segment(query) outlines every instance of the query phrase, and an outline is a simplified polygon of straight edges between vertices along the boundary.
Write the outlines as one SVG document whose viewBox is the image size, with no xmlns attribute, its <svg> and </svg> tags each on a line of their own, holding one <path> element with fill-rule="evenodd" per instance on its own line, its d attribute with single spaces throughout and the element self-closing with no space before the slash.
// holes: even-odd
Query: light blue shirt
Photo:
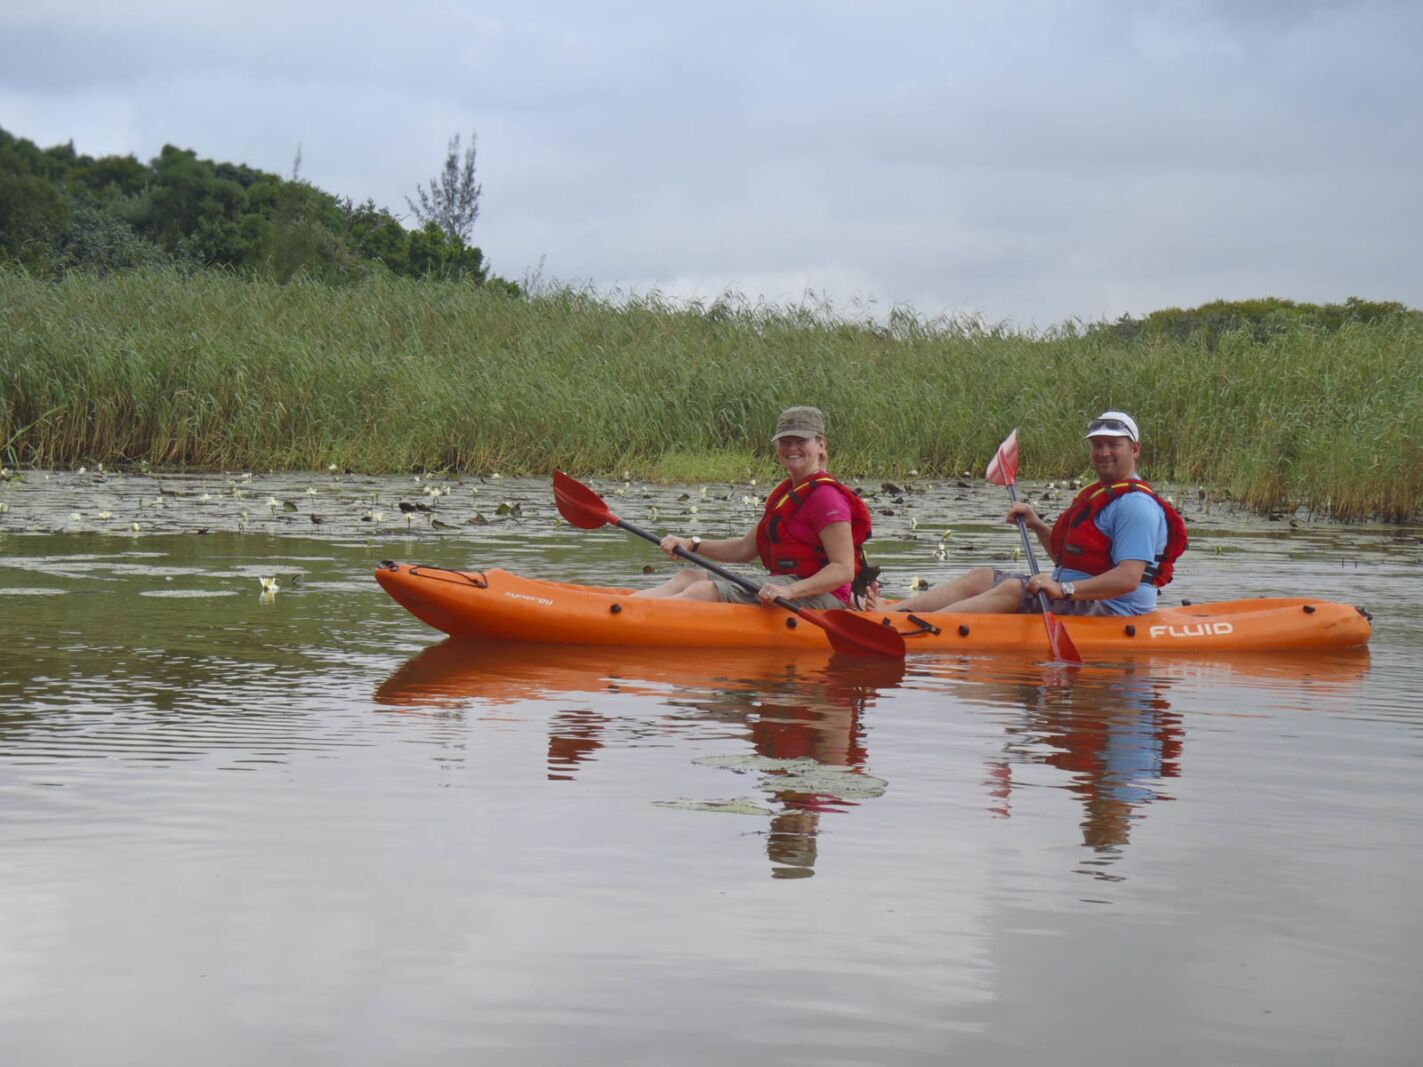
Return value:
<svg viewBox="0 0 1423 1067">
<path fill-rule="evenodd" d="M 1145 492 L 1127 492 L 1104 507 L 1095 520 L 1097 527 L 1112 541 L 1111 558 L 1114 565 L 1127 560 L 1145 561 L 1150 566 L 1165 549 L 1167 538 L 1167 526 L 1164 510 Z M 1157 588 L 1147 580 L 1127 595 L 1101 602 L 1109 612 L 1121 615 L 1145 614 L 1155 609 L 1157 601 Z M 1060 581 L 1081 581 L 1093 576 L 1084 572 L 1060 566 L 1053 576 Z"/>
</svg>

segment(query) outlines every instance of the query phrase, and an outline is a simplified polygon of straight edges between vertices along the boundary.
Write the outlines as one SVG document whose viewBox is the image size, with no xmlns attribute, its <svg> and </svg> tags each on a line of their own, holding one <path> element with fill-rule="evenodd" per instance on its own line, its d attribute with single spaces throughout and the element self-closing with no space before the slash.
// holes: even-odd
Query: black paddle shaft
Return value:
<svg viewBox="0 0 1423 1067">
<path fill-rule="evenodd" d="M 760 587 L 753 582 L 741 575 L 726 569 L 706 558 L 678 547 L 674 550 L 674 554 L 720 577 L 736 584 L 748 592 L 758 595 Z M 628 532 L 659 545 L 662 539 L 655 534 L 618 517 L 610 514 L 610 518 L 619 526 Z M 773 603 L 796 614 L 801 614 L 801 610 L 783 597 L 776 597 Z"/>
<path fill-rule="evenodd" d="M 1029 565 L 1030 571 L 1033 576 L 1038 576 L 1040 572 L 1031 543 L 1028 529 L 1024 518 L 1020 514 L 1016 519 Z M 1045 592 L 1040 587 L 1037 591 L 1040 602 L 1045 613 L 1050 613 L 1050 602 Z M 1007 486 L 1012 502 L 1017 504 L 1018 500 L 1014 483 L 1010 482 Z"/>
</svg>

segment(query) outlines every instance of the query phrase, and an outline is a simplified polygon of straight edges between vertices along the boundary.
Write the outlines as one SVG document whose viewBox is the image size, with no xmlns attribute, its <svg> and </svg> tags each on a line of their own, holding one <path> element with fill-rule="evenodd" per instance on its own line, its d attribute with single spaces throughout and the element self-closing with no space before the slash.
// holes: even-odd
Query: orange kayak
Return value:
<svg viewBox="0 0 1423 1067">
<path fill-rule="evenodd" d="M 658 647 L 827 649 L 826 632 L 779 608 L 632 597 L 632 590 L 536 580 L 498 569 L 470 572 L 384 561 L 374 572 L 378 582 L 392 598 L 429 626 L 455 637 L 554 645 L 596 645 Z M 1367 643 L 1372 632 L 1368 617 L 1353 606 L 1304 598 L 1260 598 L 1164 608 L 1143 616 L 1059 617 L 1082 655 L 1213 653 L 1349 648 Z M 1002 652 L 1050 654 L 1042 619 L 1036 615 L 884 614 L 861 612 L 862 616 L 877 622 L 886 619 L 903 635 L 909 652 Z"/>
</svg>

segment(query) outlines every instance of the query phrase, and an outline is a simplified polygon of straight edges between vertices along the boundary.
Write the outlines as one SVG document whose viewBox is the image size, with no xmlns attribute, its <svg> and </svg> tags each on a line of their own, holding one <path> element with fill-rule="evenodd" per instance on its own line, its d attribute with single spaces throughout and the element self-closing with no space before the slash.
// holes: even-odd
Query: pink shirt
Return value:
<svg viewBox="0 0 1423 1067">
<path fill-rule="evenodd" d="M 823 485 L 814 489 L 788 522 L 786 528 L 788 535 L 807 544 L 821 544 L 820 532 L 830 523 L 851 521 L 850 505 L 840 491 L 829 485 Z M 851 584 L 847 583 L 830 592 L 844 602 L 849 603 L 851 592 Z"/>
</svg>

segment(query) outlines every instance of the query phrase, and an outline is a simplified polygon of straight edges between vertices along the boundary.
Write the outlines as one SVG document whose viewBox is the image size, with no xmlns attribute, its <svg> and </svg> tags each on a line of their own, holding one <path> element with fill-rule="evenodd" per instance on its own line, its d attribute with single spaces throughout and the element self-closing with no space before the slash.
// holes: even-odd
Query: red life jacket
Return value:
<svg viewBox="0 0 1423 1067">
<path fill-rule="evenodd" d="M 800 578 L 810 577 L 829 563 L 829 557 L 819 539 L 813 545 L 793 538 L 788 528 L 789 521 L 814 490 L 824 485 L 832 486 L 844 496 L 851 510 L 851 533 L 854 546 L 854 567 L 856 576 L 866 566 L 861 546 L 870 535 L 872 518 L 868 507 L 856 493 L 826 473 L 820 471 L 798 484 L 787 478 L 768 495 L 762 517 L 755 530 L 757 550 L 763 564 L 771 574 L 794 574 Z"/>
<path fill-rule="evenodd" d="M 1188 538 L 1184 520 L 1172 505 L 1160 497 L 1148 483 L 1138 478 L 1109 485 L 1098 482 L 1082 490 L 1054 524 L 1051 535 L 1052 553 L 1058 564 L 1093 575 L 1104 573 L 1116 566 L 1111 557 L 1112 542 L 1096 525 L 1096 517 L 1109 504 L 1128 491 L 1145 492 L 1165 513 L 1167 525 L 1167 538 L 1164 550 L 1147 567 L 1142 579 L 1160 588 L 1172 581 L 1175 560 L 1186 550 Z"/>
</svg>

